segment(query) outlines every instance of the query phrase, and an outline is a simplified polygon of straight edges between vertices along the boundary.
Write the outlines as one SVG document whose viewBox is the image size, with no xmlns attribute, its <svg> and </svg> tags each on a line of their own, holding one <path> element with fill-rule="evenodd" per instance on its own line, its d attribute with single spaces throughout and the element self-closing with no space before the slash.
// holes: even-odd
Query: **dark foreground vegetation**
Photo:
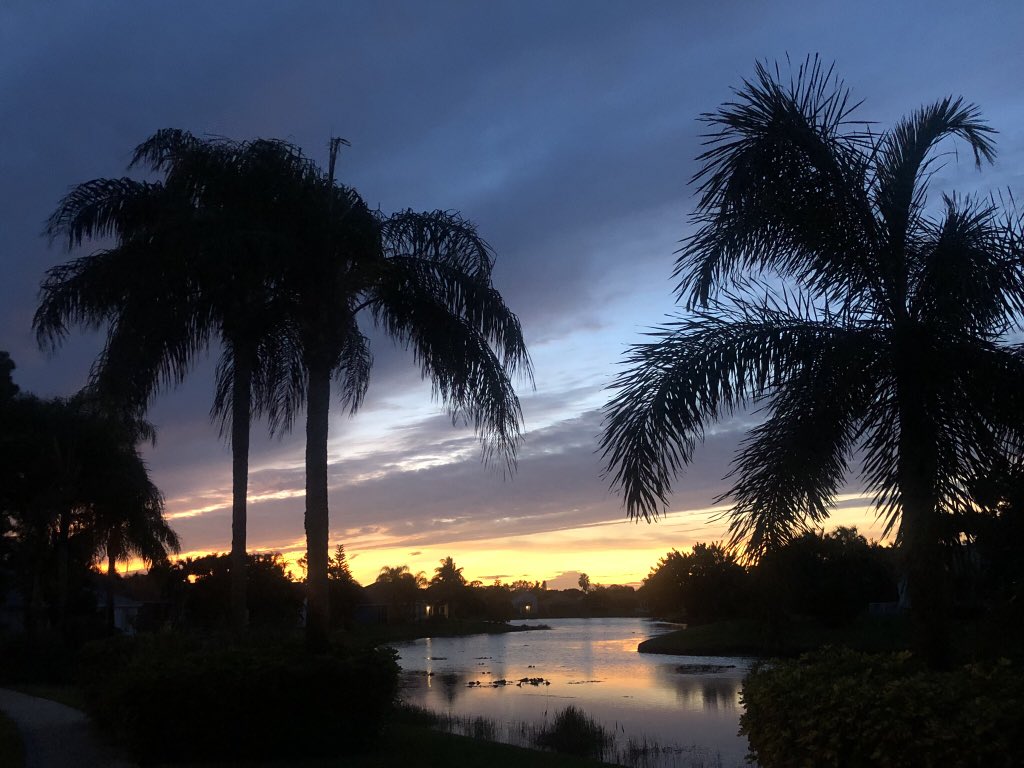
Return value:
<svg viewBox="0 0 1024 768">
<path fill-rule="evenodd" d="M 908 653 L 869 656 L 846 650 L 831 649 L 790 661 L 778 662 L 756 668 L 745 682 L 743 696 L 746 709 L 741 718 L 741 732 L 749 738 L 751 753 L 762 766 L 827 766 L 858 765 L 887 767 L 904 766 L 1017 766 L 1024 752 L 1024 733 L 1019 726 L 1024 699 L 1024 672 L 1019 661 L 998 660 L 941 671 L 931 670 Z"/>
<path fill-rule="evenodd" d="M 16 725 L 0 711 L 0 764 L 6 768 L 23 768 L 24 762 L 23 745 Z"/>
</svg>

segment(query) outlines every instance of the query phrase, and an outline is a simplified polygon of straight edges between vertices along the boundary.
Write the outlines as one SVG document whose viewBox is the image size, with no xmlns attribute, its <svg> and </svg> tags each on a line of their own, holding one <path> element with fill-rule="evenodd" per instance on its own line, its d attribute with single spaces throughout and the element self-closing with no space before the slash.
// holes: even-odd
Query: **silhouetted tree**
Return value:
<svg viewBox="0 0 1024 768">
<path fill-rule="evenodd" d="M 166 558 L 168 550 L 177 549 L 177 538 L 162 516 L 162 498 L 152 483 L 135 443 L 143 428 L 128 425 L 100 409 L 92 397 L 81 395 L 71 399 L 46 401 L 30 396 L 15 396 L 0 413 L 0 507 L 12 523 L 28 606 L 28 625 L 31 632 L 39 627 L 48 580 L 53 584 L 50 601 L 56 626 L 63 629 L 67 611 L 70 573 L 76 562 L 84 569 L 100 555 L 115 559 L 132 551 L 153 561 Z"/>
<path fill-rule="evenodd" d="M 978 108 L 951 97 L 923 107 L 880 134 L 853 125 L 848 92 L 817 59 L 806 63 L 788 85 L 762 65 L 731 102 L 703 118 L 712 130 L 698 175 L 697 231 L 685 241 L 676 264 L 679 296 L 692 312 L 669 322 L 652 342 L 634 346 L 607 410 L 603 446 L 614 483 L 623 489 L 628 513 L 651 519 L 665 507 L 674 476 L 687 464 L 707 425 L 755 402 L 763 402 L 767 416 L 742 445 L 735 462 L 730 531 L 754 559 L 826 519 L 856 449 L 863 458 L 863 478 L 903 550 L 920 648 L 936 663 L 947 656 L 947 578 L 943 568 L 943 519 L 973 504 L 964 480 L 985 475 L 1024 440 L 1024 361 L 1006 342 L 1007 331 L 1020 327 L 1022 230 L 1021 217 L 988 201 L 946 195 L 937 217 L 927 210 L 928 181 L 936 166 L 936 147 L 948 136 L 966 141 L 978 165 L 993 158 L 992 129 L 981 120 Z M 756 277 L 779 275 L 787 287 L 781 296 Z"/>
<path fill-rule="evenodd" d="M 700 623 L 734 617 L 746 607 L 748 596 L 747 573 L 737 561 L 736 554 L 717 543 L 696 543 L 690 552 L 669 551 L 644 580 L 642 590 L 645 598 L 656 613 L 669 617 L 684 616 L 690 623 Z"/>
<path fill-rule="evenodd" d="M 586 573 L 581 573 L 579 578 L 576 583 L 580 585 L 580 590 L 585 594 L 590 591 L 590 578 Z"/>
<path fill-rule="evenodd" d="M 441 564 L 435 568 L 435 574 L 430 580 L 431 585 L 439 585 L 463 587 L 466 585 L 466 580 L 462 574 L 463 568 L 456 566 L 453 557 L 449 556 L 441 560 Z"/>
<path fill-rule="evenodd" d="M 350 624 L 353 612 L 356 606 L 363 601 L 363 591 L 361 586 L 352 575 L 348 563 L 344 545 L 338 543 L 328 565 L 329 592 L 331 600 L 331 620 L 334 625 L 346 627 Z"/>
<path fill-rule="evenodd" d="M 329 172 L 319 176 L 292 231 L 297 248 L 282 278 L 292 298 L 289 319 L 300 351 L 306 390 L 306 518 L 309 600 L 307 641 L 312 648 L 324 647 L 329 619 L 327 588 L 328 523 L 327 448 L 331 378 L 339 384 L 342 403 L 353 414 L 365 395 L 372 360 L 368 338 L 361 329 L 360 318 L 367 314 L 376 326 L 413 352 L 423 377 L 431 379 L 435 391 L 454 419 L 471 423 L 482 440 L 485 460 L 496 453 L 512 465 L 520 434 L 521 411 L 509 377 L 519 370 L 529 376 L 530 366 L 518 319 L 507 307 L 491 283 L 493 255 L 472 224 L 453 214 L 403 212 L 387 217 L 371 212 L 355 190 L 335 183 L 334 170 L 340 140 L 331 140 Z"/>
<path fill-rule="evenodd" d="M 869 542 L 853 528 L 840 527 L 829 533 L 807 531 L 765 555 L 752 573 L 756 588 L 775 591 L 775 595 L 762 595 L 762 602 L 766 604 L 779 601 L 783 609 L 793 614 L 810 616 L 832 627 L 848 622 L 867 609 L 869 603 L 895 601 L 898 596 L 890 550 Z"/>
<path fill-rule="evenodd" d="M 384 586 L 386 600 L 394 615 L 403 617 L 407 617 L 418 598 L 421 589 L 426 587 L 428 583 L 426 577 L 422 572 L 413 574 L 407 565 L 400 566 L 382 566 L 375 582 Z"/>
<path fill-rule="evenodd" d="M 0 408 L 6 402 L 10 400 L 19 393 L 19 387 L 14 383 L 12 374 L 16 367 L 8 352 L 0 350 Z"/>
<path fill-rule="evenodd" d="M 232 560 L 228 554 L 214 553 L 180 561 L 173 566 L 177 573 L 177 579 L 167 580 L 182 604 L 179 609 L 184 622 L 190 626 L 207 629 L 220 629 L 226 627 L 231 596 Z M 267 628 L 292 628 L 298 626 L 302 604 L 302 586 L 293 580 L 280 553 L 248 553 L 246 557 L 248 592 L 252 626 Z"/>
<path fill-rule="evenodd" d="M 66 336 L 68 323 L 107 328 L 107 343 L 94 372 L 95 381 L 110 399 L 143 408 L 161 384 L 178 384 L 212 335 L 220 338 L 222 347 L 213 413 L 219 416 L 232 445 L 232 555 L 234 563 L 232 615 L 236 630 L 246 626 L 245 570 L 247 473 L 251 413 L 268 412 L 273 426 L 288 425 L 302 382 L 290 378 L 296 371 L 282 322 L 274 276 L 289 248 L 274 228 L 276 217 L 289 215 L 291 179 L 309 174 L 309 164 L 286 143 L 261 140 L 240 143 L 224 139 L 199 139 L 184 131 L 161 130 L 136 148 L 131 165 L 164 174 L 161 182 L 141 182 L 128 178 L 95 180 L 78 185 L 61 202 L 47 225 L 51 239 L 63 238 L 70 250 L 87 241 L 114 239 L 114 244 L 48 271 L 34 323 L 42 344 L 57 345 Z"/>
</svg>

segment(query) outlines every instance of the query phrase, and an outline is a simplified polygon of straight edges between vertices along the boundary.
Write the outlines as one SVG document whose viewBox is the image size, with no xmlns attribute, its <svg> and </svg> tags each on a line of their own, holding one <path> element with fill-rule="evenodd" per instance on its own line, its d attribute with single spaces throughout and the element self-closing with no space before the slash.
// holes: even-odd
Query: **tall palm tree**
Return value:
<svg viewBox="0 0 1024 768">
<path fill-rule="evenodd" d="M 530 377 L 530 363 L 517 316 L 510 311 L 491 282 L 493 253 L 471 223 L 449 212 L 418 213 L 405 211 L 386 217 L 369 209 L 355 190 L 334 182 L 334 169 L 339 142 L 332 139 L 329 171 L 307 189 L 309 199 L 293 233 L 299 246 L 282 279 L 293 303 L 288 317 L 301 354 L 306 390 L 306 511 L 309 606 L 307 617 L 307 643 L 313 648 L 325 647 L 329 622 L 327 570 L 329 528 L 327 456 L 331 378 L 338 382 L 341 401 L 351 414 L 359 408 L 367 387 L 372 360 L 369 338 L 361 326 L 365 318 L 409 350 L 454 421 L 471 423 L 482 440 L 485 460 L 498 454 L 511 469 L 520 436 L 521 410 L 510 377 L 518 372 Z"/>
<path fill-rule="evenodd" d="M 63 238 L 70 250 L 90 241 L 113 239 L 115 244 L 48 271 L 34 323 L 42 345 L 56 346 L 63 340 L 71 323 L 107 328 L 107 343 L 93 374 L 97 385 L 108 396 L 143 408 L 161 385 L 178 383 L 185 377 L 195 357 L 216 336 L 223 343 L 213 413 L 221 418 L 222 433 L 229 430 L 232 449 L 232 622 L 237 630 L 246 625 L 246 501 L 250 423 L 254 413 L 268 412 L 273 427 L 288 425 L 303 382 L 291 377 L 302 368 L 289 358 L 288 338 L 281 328 L 271 270 L 288 254 L 273 225 L 274 216 L 289 207 L 293 179 L 309 173 L 309 165 L 289 144 L 271 141 L 234 142 L 224 139 L 199 139 L 181 130 L 159 131 L 136 149 L 131 164 L 165 175 L 161 182 L 141 182 L 128 178 L 95 180 L 78 185 L 63 199 L 47 225 L 51 238 Z"/>
<path fill-rule="evenodd" d="M 938 662 L 945 656 L 943 540 L 954 513 L 972 505 L 971 480 L 992 472 L 1024 442 L 1024 361 L 1006 336 L 1019 327 L 1024 299 L 1021 217 L 991 201 L 944 195 L 941 206 L 929 207 L 927 193 L 942 141 L 953 136 L 968 144 L 977 165 L 994 158 L 992 132 L 975 106 L 950 97 L 919 109 L 879 135 L 853 123 L 849 93 L 817 59 L 807 61 L 787 84 L 763 65 L 728 104 L 702 118 L 711 128 L 699 173 L 695 233 L 685 241 L 676 264 L 679 296 L 689 311 L 654 332 L 652 341 L 633 347 L 607 408 L 602 446 L 614 484 L 622 489 L 629 514 L 652 520 L 666 508 L 673 480 L 688 462 L 708 425 L 754 403 L 762 406 L 766 419 L 751 430 L 735 458 L 729 518 L 734 543 L 745 542 L 751 559 L 826 519 L 853 459 L 860 456 L 864 480 L 886 525 L 903 549 L 920 650 Z"/>
</svg>

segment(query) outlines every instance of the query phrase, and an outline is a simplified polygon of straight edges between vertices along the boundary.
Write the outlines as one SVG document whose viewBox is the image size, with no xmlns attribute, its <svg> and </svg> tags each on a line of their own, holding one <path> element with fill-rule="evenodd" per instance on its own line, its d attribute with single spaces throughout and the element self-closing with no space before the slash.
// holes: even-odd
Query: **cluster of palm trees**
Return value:
<svg viewBox="0 0 1024 768">
<path fill-rule="evenodd" d="M 73 324 L 106 329 L 106 343 L 91 377 L 104 396 L 141 414 L 159 389 L 183 381 L 199 354 L 216 342 L 221 350 L 213 408 L 232 444 L 232 624 L 241 631 L 245 626 L 246 499 L 250 426 L 253 417 L 265 415 L 272 431 L 289 428 L 304 405 L 306 417 L 307 642 L 318 649 L 327 644 L 329 539 L 327 445 L 332 380 L 343 407 L 353 414 L 363 401 L 372 364 L 367 320 L 409 350 L 454 420 L 473 424 L 488 459 L 497 456 L 512 465 L 520 438 L 522 412 L 510 379 L 517 374 L 532 375 L 520 324 L 491 284 L 492 252 L 471 223 L 449 212 L 383 214 L 370 209 L 355 190 L 335 182 L 335 166 L 341 140 L 332 140 L 326 173 L 291 143 L 269 140 L 238 141 L 196 137 L 184 131 L 163 129 L 136 148 L 131 164 L 160 177 L 159 181 L 100 179 L 78 185 L 63 199 L 47 224 L 49 234 L 73 249 L 91 241 L 104 247 L 48 271 L 34 323 L 42 345 L 59 345 Z"/>
<path fill-rule="evenodd" d="M 933 210 L 926 195 L 942 141 L 953 136 L 968 144 L 977 164 L 994 159 L 992 132 L 975 106 L 951 97 L 923 107 L 881 134 L 855 119 L 848 91 L 817 58 L 805 62 L 788 82 L 764 65 L 730 102 L 704 118 L 711 129 L 699 174 L 695 233 L 685 240 L 676 264 L 677 294 L 688 310 L 632 350 L 607 407 L 602 448 L 630 515 L 652 520 L 665 510 L 672 486 L 711 423 L 742 409 L 760 405 L 766 415 L 738 450 L 730 492 L 732 538 L 754 560 L 825 520 L 855 458 L 880 513 L 904 550 L 911 597 L 936 657 L 942 655 L 945 594 L 941 545 L 963 532 L 955 521 L 978 508 L 977 484 L 1003 472 L 1024 444 L 1024 356 L 1006 337 L 1019 328 L 1024 301 L 1024 228 L 1021 217 L 996 201 L 948 196 Z M 306 517 L 310 643 L 322 646 L 327 628 L 328 519 L 327 434 L 332 380 L 347 411 L 359 409 L 372 363 L 364 317 L 408 348 L 454 418 L 474 424 L 487 455 L 513 461 L 522 419 L 510 376 L 531 371 L 518 320 L 491 285 L 492 253 L 470 223 L 448 212 L 381 214 L 333 177 L 340 140 L 332 140 L 326 173 L 285 141 L 200 139 L 181 131 L 160 131 L 137 148 L 132 164 L 163 176 L 159 182 L 104 178 L 75 187 L 53 214 L 48 232 L 74 248 L 89 240 L 111 245 L 48 272 L 34 324 L 43 344 L 59 343 L 72 323 L 107 327 L 107 343 L 93 373 L 96 388 L 141 412 L 159 388 L 184 379 L 198 353 L 217 340 L 222 348 L 214 407 L 233 443 L 233 618 L 244 627 L 245 504 L 250 421 L 265 415 L 272 430 L 289 428 L 302 405 L 306 412 Z"/>
<path fill-rule="evenodd" d="M 764 65 L 719 111 L 703 116 L 709 130 L 699 172 L 694 234 L 684 241 L 676 264 L 677 294 L 689 313 L 669 320 L 651 342 L 634 346 L 607 409 L 603 446 L 613 482 L 622 489 L 630 515 L 651 519 L 665 510 L 674 478 L 684 469 L 709 425 L 739 410 L 757 406 L 765 416 L 739 448 L 732 475 L 730 525 L 732 536 L 754 560 L 826 519 L 855 459 L 880 515 L 903 549 L 909 591 L 921 634 L 919 644 L 934 661 L 946 655 L 944 621 L 949 601 L 941 547 L 964 533 L 963 519 L 979 510 L 977 484 L 1001 475 L 1024 447 L 1024 353 L 1007 340 L 1020 329 L 1024 299 L 1024 228 L 1020 214 L 997 200 L 945 195 L 940 206 L 928 205 L 928 182 L 939 165 L 941 141 L 953 137 L 966 143 L 977 165 L 994 158 L 993 133 L 975 106 L 950 97 L 923 107 L 880 134 L 855 121 L 848 91 L 817 58 L 807 60 L 788 82 Z"/>
</svg>

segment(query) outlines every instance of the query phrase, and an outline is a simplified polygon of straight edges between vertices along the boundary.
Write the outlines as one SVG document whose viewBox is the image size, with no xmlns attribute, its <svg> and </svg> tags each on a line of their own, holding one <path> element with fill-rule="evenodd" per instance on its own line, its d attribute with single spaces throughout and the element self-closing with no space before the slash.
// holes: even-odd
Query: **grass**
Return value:
<svg viewBox="0 0 1024 768">
<path fill-rule="evenodd" d="M 563 754 L 594 757 L 601 757 L 613 739 L 603 727 L 577 707 L 570 705 L 556 715 L 552 724 L 541 732 L 535 739 L 537 744 Z"/>
<path fill-rule="evenodd" d="M 23 768 L 25 764 L 23 744 L 16 726 L 12 720 L 0 711 L 0 766 L 7 768 Z"/>
<path fill-rule="evenodd" d="M 377 751 L 364 754 L 345 755 L 331 760 L 294 760 L 257 763 L 253 762 L 166 764 L 159 768 L 341 768 L 453 768 L 524 768 L 607 768 L 607 764 L 592 760 L 538 751 L 436 731 L 422 725 L 400 724 L 393 728 Z"/>
<path fill-rule="evenodd" d="M 748 620 L 737 620 L 695 626 L 661 635 L 639 643 L 638 650 L 644 653 L 707 656 L 794 656 L 829 645 L 846 647 L 865 652 L 889 652 L 908 648 L 910 636 L 909 619 L 901 616 L 862 616 L 846 627 L 830 628 L 806 619 L 789 619 L 773 634 L 764 623 Z"/>
</svg>

